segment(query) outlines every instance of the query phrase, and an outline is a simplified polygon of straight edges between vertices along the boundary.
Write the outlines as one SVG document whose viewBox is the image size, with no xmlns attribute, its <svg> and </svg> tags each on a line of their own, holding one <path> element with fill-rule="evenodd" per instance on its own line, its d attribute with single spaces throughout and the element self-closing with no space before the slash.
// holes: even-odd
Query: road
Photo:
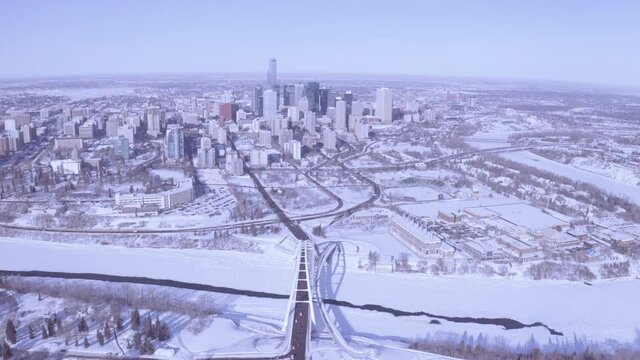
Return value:
<svg viewBox="0 0 640 360">
<path fill-rule="evenodd" d="M 270 195 L 257 176 L 247 164 L 243 161 L 245 172 L 250 176 L 260 194 L 261 194 L 271 209 L 288 229 L 300 242 L 299 264 L 296 279 L 295 298 L 295 302 L 292 320 L 290 343 L 288 352 L 278 358 L 284 358 L 296 360 L 305 360 L 307 357 L 307 347 L 310 335 L 310 316 L 312 299 L 311 294 L 310 274 L 308 267 L 309 256 L 308 251 L 312 249 L 309 235 L 303 230 L 298 222 L 289 218 Z M 229 138 L 232 150 L 237 151 L 233 140 Z M 238 156 L 243 159 L 242 155 L 238 151 Z"/>
</svg>

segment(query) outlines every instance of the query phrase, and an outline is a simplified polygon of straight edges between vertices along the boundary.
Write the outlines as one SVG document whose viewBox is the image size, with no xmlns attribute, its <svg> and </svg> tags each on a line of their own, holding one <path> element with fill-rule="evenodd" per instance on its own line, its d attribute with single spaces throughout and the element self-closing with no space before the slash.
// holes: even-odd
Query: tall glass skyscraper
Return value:
<svg viewBox="0 0 640 360">
<path fill-rule="evenodd" d="M 176 160 L 184 159 L 185 153 L 185 149 L 184 134 L 183 127 L 176 124 L 171 124 L 167 126 L 165 141 L 165 152 L 167 159 Z"/>
<path fill-rule="evenodd" d="M 318 113 L 319 109 L 320 88 L 320 84 L 317 82 L 308 82 L 306 88 L 306 95 L 309 105 L 309 110 Z"/>
<path fill-rule="evenodd" d="M 267 85 L 271 88 L 275 87 L 277 84 L 277 59 L 274 58 L 270 59 L 269 64 L 267 75 Z"/>
</svg>

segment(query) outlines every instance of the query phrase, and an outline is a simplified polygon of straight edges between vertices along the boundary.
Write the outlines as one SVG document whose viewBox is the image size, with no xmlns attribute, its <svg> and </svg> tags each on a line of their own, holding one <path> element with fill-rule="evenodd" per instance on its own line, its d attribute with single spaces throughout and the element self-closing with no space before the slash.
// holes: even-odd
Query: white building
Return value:
<svg viewBox="0 0 640 360">
<path fill-rule="evenodd" d="M 436 112 L 432 109 L 427 109 L 423 111 L 423 120 L 429 122 L 434 122 L 436 119 Z"/>
<path fill-rule="evenodd" d="M 227 130 L 224 128 L 219 128 L 217 134 L 217 142 L 220 144 L 227 144 Z"/>
<path fill-rule="evenodd" d="M 361 121 L 357 121 L 355 124 L 355 131 L 354 131 L 356 138 L 360 141 L 366 140 L 369 137 L 370 125 Z"/>
<path fill-rule="evenodd" d="M 294 160 L 300 160 L 301 158 L 301 143 L 296 140 L 292 140 L 285 143 L 284 144 L 284 150 L 286 154 L 291 154 Z"/>
<path fill-rule="evenodd" d="M 272 134 L 272 132 L 268 130 L 260 130 L 258 133 L 258 144 L 264 146 L 271 146 Z"/>
<path fill-rule="evenodd" d="M 296 83 L 294 86 L 294 105 L 300 106 L 297 104 L 304 95 L 305 89 L 304 84 L 300 83 Z M 307 105 L 308 107 L 308 102 Z"/>
<path fill-rule="evenodd" d="M 109 137 L 117 137 L 118 135 L 118 129 L 120 125 L 120 123 L 119 119 L 115 118 L 109 118 L 106 123 L 106 136 Z"/>
<path fill-rule="evenodd" d="M 129 193 L 125 194 L 115 193 L 115 205 L 127 208 L 157 207 L 161 210 L 167 210 L 192 201 L 194 197 L 193 184 L 191 179 L 184 179 L 179 181 L 177 187 L 161 193 L 151 194 L 142 194 L 138 193 L 130 194 Z"/>
<path fill-rule="evenodd" d="M 264 167 L 268 166 L 268 153 L 266 149 L 254 149 L 251 151 L 250 158 L 250 162 L 253 168 L 254 167 Z"/>
<path fill-rule="evenodd" d="M 263 92 L 263 117 L 267 119 L 272 119 L 276 116 L 278 111 L 277 92 L 271 89 L 268 89 Z"/>
<path fill-rule="evenodd" d="M 80 138 L 89 139 L 93 139 L 95 135 L 94 124 L 92 121 L 88 120 L 82 125 L 78 128 L 78 135 Z"/>
<path fill-rule="evenodd" d="M 65 159 L 61 160 L 53 160 L 49 163 L 53 171 L 58 173 L 72 175 L 79 175 L 81 171 L 81 164 L 82 164 L 81 160 Z"/>
<path fill-rule="evenodd" d="M 347 112 L 346 101 L 342 100 L 341 98 L 337 98 L 335 108 L 335 119 L 334 128 L 338 133 L 343 132 L 347 130 L 346 124 L 347 118 Z"/>
<path fill-rule="evenodd" d="M 315 134 L 316 130 L 316 115 L 314 112 L 308 111 L 306 112 L 305 112 L 303 120 L 304 124 L 304 129 L 308 132 L 314 134 Z"/>
<path fill-rule="evenodd" d="M 328 128 L 323 128 L 322 136 L 323 142 L 323 148 L 326 150 L 331 151 L 336 150 L 336 132 Z"/>
<path fill-rule="evenodd" d="M 297 106 L 293 106 L 289 107 L 287 111 L 288 111 L 287 116 L 293 121 L 291 122 L 295 122 L 299 121 L 299 115 L 300 112 Z"/>
<path fill-rule="evenodd" d="M 388 124 L 392 122 L 392 105 L 393 107 L 392 98 L 392 93 L 390 89 L 386 88 L 380 88 L 376 90 L 376 117 L 380 119 L 383 123 Z"/>
<path fill-rule="evenodd" d="M 161 134 L 162 126 L 164 121 L 165 113 L 161 111 L 159 107 L 151 107 L 147 109 L 147 133 L 153 136 L 157 136 Z"/>
<path fill-rule="evenodd" d="M 64 135 L 73 137 L 78 136 L 78 124 L 72 121 L 69 121 L 64 123 L 63 127 L 63 131 Z"/>
<path fill-rule="evenodd" d="M 304 113 L 308 112 L 310 110 L 309 107 L 309 102 L 306 96 L 304 96 L 298 101 L 297 105 L 301 112 L 302 111 Z"/>
<path fill-rule="evenodd" d="M 131 125 L 123 125 L 119 127 L 118 126 L 117 134 L 118 136 L 122 136 L 128 140 L 130 146 L 133 145 L 134 141 L 135 128 Z"/>
<path fill-rule="evenodd" d="M 351 110 L 351 114 L 355 116 L 362 116 L 363 114 L 364 108 L 364 104 L 362 101 L 358 100 L 354 100 L 352 103 Z"/>
</svg>

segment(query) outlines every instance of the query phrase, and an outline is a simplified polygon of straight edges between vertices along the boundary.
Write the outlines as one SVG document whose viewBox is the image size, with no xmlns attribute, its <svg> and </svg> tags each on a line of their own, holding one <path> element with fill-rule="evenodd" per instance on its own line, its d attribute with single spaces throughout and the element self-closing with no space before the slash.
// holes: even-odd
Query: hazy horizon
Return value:
<svg viewBox="0 0 640 360">
<path fill-rule="evenodd" d="M 593 1 L 579 1 L 520 3 L 498 0 L 480 4 L 472 1 L 423 2 L 412 0 L 388 3 L 326 1 L 315 4 L 313 8 L 293 1 L 266 3 L 247 0 L 206 2 L 202 1 L 175 2 L 169 1 L 98 1 L 86 2 L 75 0 L 53 2 L 8 0 L 0 3 L 2 13 L 8 15 L 0 25 L 0 46 L 7 55 L 0 58 L 0 78 L 158 73 L 265 73 L 269 57 L 278 58 L 279 73 L 401 74 L 421 76 L 517 79 L 616 85 L 634 85 L 640 83 L 640 51 L 632 45 L 640 34 L 635 15 L 639 13 L 640 3 L 629 1 L 615 1 L 615 6 Z"/>
</svg>

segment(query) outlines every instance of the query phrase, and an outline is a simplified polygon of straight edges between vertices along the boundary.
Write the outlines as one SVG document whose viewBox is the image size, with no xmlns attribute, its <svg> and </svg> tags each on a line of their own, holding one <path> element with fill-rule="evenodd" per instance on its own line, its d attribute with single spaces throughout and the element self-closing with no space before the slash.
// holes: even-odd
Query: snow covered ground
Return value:
<svg viewBox="0 0 640 360">
<path fill-rule="evenodd" d="M 135 276 L 174 280 L 195 283 L 283 294 L 288 294 L 291 289 L 291 282 L 293 278 L 294 259 L 292 255 L 267 248 L 267 254 L 245 253 L 232 251 L 212 250 L 131 248 L 112 246 L 102 246 L 56 243 L 7 238 L 0 238 L 0 269 L 5 270 L 35 270 L 80 273 L 94 273 L 124 276 Z"/>
<path fill-rule="evenodd" d="M 559 281 L 540 281 L 520 279 L 503 279 L 472 276 L 443 276 L 437 277 L 408 274 L 383 274 L 353 270 L 346 273 L 336 296 L 340 300 L 360 305 L 373 303 L 405 311 L 423 311 L 438 315 L 461 317 L 511 318 L 526 324 L 541 322 L 553 329 L 563 333 L 565 337 L 584 336 L 589 340 L 602 341 L 609 339 L 625 342 L 633 342 L 637 336 L 640 309 L 633 300 L 640 297 L 640 280 L 626 279 L 596 282 L 592 287 L 579 282 Z M 343 313 L 354 334 L 372 334 L 378 336 L 396 336 L 410 339 L 439 331 L 464 332 L 504 337 L 515 343 L 527 341 L 533 334 L 538 342 L 557 338 L 542 327 L 508 330 L 496 325 L 458 324 L 442 321 L 443 325 L 431 325 L 428 317 L 397 317 L 384 313 L 353 309 L 346 309 Z"/>
<path fill-rule="evenodd" d="M 527 151 L 519 151 L 499 154 L 501 157 L 543 170 L 547 171 L 579 181 L 591 184 L 606 192 L 628 199 L 640 205 L 640 187 L 629 185 L 615 180 L 611 178 L 554 161 L 532 153 Z"/>
</svg>

